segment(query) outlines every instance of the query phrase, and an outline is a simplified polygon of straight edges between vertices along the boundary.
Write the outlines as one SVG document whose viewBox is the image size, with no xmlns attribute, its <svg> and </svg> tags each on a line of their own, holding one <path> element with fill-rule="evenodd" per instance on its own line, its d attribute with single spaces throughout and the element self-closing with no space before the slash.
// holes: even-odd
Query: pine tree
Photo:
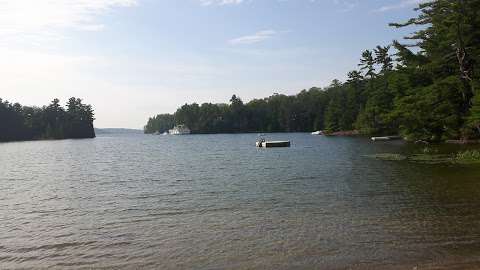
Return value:
<svg viewBox="0 0 480 270">
<path fill-rule="evenodd" d="M 381 66 L 381 73 L 384 74 L 393 69 L 393 59 L 390 57 L 389 52 L 391 46 L 387 46 L 383 47 L 381 46 L 377 46 L 374 51 L 375 53 L 375 63 Z"/>
<path fill-rule="evenodd" d="M 370 78 L 371 79 L 376 75 L 375 72 L 375 59 L 374 59 L 372 51 L 368 50 L 365 50 L 362 54 L 362 58 L 361 58 L 359 66 L 361 67 L 361 70 L 365 70 L 365 76 Z"/>
</svg>

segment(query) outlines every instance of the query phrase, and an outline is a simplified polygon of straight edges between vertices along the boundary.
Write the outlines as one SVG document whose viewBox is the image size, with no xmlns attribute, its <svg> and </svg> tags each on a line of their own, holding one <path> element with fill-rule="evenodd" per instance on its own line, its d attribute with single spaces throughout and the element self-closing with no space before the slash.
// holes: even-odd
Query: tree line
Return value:
<svg viewBox="0 0 480 270">
<path fill-rule="evenodd" d="M 185 124 L 195 133 L 266 132 L 287 132 L 325 130 L 331 132 L 346 130 L 357 130 L 363 134 L 382 135 L 398 134 L 412 140 L 442 141 L 447 139 L 480 137 L 480 85 L 479 81 L 480 45 L 480 0 L 436 0 L 422 3 L 416 8 L 419 15 L 403 23 L 393 23 L 389 25 L 396 28 L 413 26 L 419 29 L 405 39 L 406 44 L 396 41 L 386 46 L 379 46 L 363 52 L 357 68 L 349 72 L 346 81 L 334 80 L 329 87 L 321 88 L 312 88 L 291 96 L 276 94 L 266 98 L 253 100 L 244 104 L 240 98 L 234 95 L 228 104 L 185 104 L 173 114 L 162 114 L 149 119 L 144 129 L 145 133 L 164 132 L 176 124 Z"/>
<path fill-rule="evenodd" d="M 0 141 L 15 141 L 24 140 L 47 139 L 86 138 L 91 138 L 95 137 L 94 127 L 93 129 L 94 113 L 91 105 L 83 104 L 81 99 L 72 97 L 68 101 L 65 108 L 61 107 L 59 99 L 54 99 L 48 106 L 38 107 L 23 106 L 18 103 L 11 103 L 0 98 Z"/>
</svg>

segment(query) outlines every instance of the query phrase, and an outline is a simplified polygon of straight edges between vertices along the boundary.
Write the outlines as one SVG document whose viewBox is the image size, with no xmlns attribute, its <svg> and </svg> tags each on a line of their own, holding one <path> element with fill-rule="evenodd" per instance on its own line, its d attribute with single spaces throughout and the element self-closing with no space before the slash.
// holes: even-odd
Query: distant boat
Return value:
<svg viewBox="0 0 480 270">
<path fill-rule="evenodd" d="M 313 135 L 323 135 L 323 131 L 316 131 L 314 132 L 310 133 Z"/>
<path fill-rule="evenodd" d="M 191 133 L 190 129 L 184 125 L 178 125 L 174 127 L 175 128 L 169 130 L 169 134 L 172 135 L 186 135 Z"/>
</svg>

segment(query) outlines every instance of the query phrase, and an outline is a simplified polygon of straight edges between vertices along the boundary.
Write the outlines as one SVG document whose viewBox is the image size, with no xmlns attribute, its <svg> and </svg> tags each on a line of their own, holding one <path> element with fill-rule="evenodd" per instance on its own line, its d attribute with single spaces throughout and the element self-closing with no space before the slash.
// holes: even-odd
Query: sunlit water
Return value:
<svg viewBox="0 0 480 270">
<path fill-rule="evenodd" d="M 414 147 L 398 142 L 374 143 L 362 138 L 328 138 L 306 134 L 272 134 L 268 138 L 293 140 L 292 148 L 258 149 L 253 146 L 257 137 L 253 134 L 227 135 L 157 136 L 155 135 L 100 135 L 97 139 L 8 143 L 0 144 L 0 268 L 66 268 L 237 269 L 414 269 L 475 269 L 480 267 L 480 166 L 429 165 L 376 160 L 365 156 L 374 153 L 417 151 Z"/>
</svg>

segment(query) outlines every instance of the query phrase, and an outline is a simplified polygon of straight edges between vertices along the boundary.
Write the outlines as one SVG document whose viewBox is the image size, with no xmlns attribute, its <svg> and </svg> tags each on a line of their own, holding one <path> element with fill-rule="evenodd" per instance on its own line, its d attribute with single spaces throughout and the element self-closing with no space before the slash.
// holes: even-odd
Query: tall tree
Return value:
<svg viewBox="0 0 480 270">
<path fill-rule="evenodd" d="M 383 47 L 381 46 L 377 46 L 374 51 L 375 53 L 375 63 L 381 66 L 381 73 L 384 74 L 392 70 L 393 68 L 393 59 L 390 57 L 389 52 L 391 45 Z"/>
<path fill-rule="evenodd" d="M 375 71 L 375 59 L 371 50 L 366 50 L 362 53 L 362 57 L 361 57 L 359 66 L 361 67 L 361 70 L 365 71 L 365 76 L 371 79 L 376 76 Z"/>
</svg>

